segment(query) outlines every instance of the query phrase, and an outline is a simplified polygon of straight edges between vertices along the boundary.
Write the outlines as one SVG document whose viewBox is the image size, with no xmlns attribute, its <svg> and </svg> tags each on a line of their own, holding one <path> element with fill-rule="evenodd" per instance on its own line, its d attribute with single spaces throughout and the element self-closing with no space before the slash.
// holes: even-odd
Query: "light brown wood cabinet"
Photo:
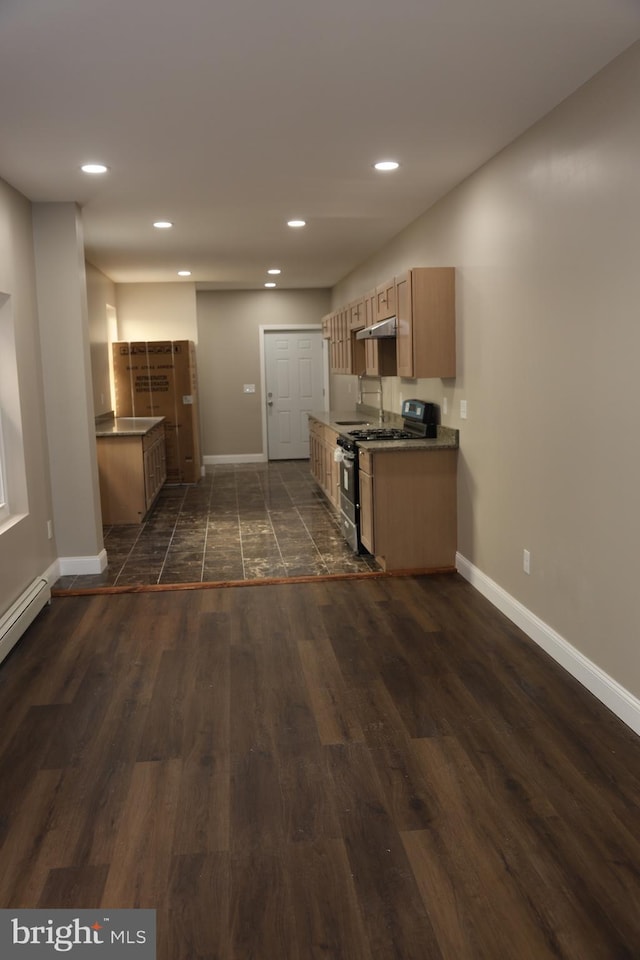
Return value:
<svg viewBox="0 0 640 960">
<path fill-rule="evenodd" d="M 396 353 L 396 342 L 392 339 L 368 339 L 360 342 L 364 344 L 364 372 L 369 376 L 395 376 L 397 372 Z M 370 326 L 377 321 L 377 295 L 375 290 L 370 292 L 364 297 L 365 315 L 365 326 Z"/>
<path fill-rule="evenodd" d="M 141 523 L 153 504 L 166 479 L 166 457 L 164 427 L 161 422 L 142 435 L 115 434 L 96 438 L 103 525 Z"/>
<path fill-rule="evenodd" d="M 365 346 L 363 341 L 358 341 L 355 336 L 356 330 L 362 328 L 365 323 L 365 311 L 364 298 L 322 318 L 323 330 L 328 330 L 330 371 L 337 374 L 359 374 L 365 372 Z"/>
<path fill-rule="evenodd" d="M 339 485 L 340 481 L 339 464 L 334 461 L 334 452 L 338 435 L 336 431 L 312 417 L 309 417 L 310 467 L 312 475 L 334 508 L 339 509 Z"/>
<path fill-rule="evenodd" d="M 349 304 L 349 327 L 350 331 L 357 331 L 365 326 L 365 302 L 363 297 Z"/>
<path fill-rule="evenodd" d="M 359 456 L 359 477 L 361 541 L 385 571 L 454 569 L 457 543 L 456 473 L 457 449 L 423 451 L 416 450 L 371 452 L 361 450 Z"/>
<path fill-rule="evenodd" d="M 409 269 L 403 276 L 396 278 L 396 301 L 398 328 L 396 341 L 397 375 L 410 378 L 443 378 L 456 377 L 455 326 L 455 270 L 451 267 Z"/>
<path fill-rule="evenodd" d="M 395 278 L 392 279 L 378 286 L 375 292 L 376 316 L 375 321 L 377 322 L 386 319 L 395 315 L 396 310 L 395 287 Z"/>
<path fill-rule="evenodd" d="M 344 307 L 330 315 L 328 324 L 330 333 L 330 368 L 332 373 L 346 374 L 351 372 L 351 350 L 350 307 Z"/>
<path fill-rule="evenodd" d="M 456 375 L 455 312 L 455 269 L 451 267 L 418 267 L 380 285 L 363 297 L 323 318 L 323 330 L 327 330 L 330 341 L 330 367 L 332 373 L 416 378 L 450 378 Z M 396 315 L 398 323 L 397 337 L 388 339 L 356 340 L 356 330 Z"/>
</svg>

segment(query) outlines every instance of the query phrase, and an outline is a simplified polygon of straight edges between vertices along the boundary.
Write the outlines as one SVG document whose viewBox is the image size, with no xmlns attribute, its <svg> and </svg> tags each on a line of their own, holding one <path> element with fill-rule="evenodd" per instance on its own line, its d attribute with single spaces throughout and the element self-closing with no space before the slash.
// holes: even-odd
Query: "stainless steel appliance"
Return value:
<svg viewBox="0 0 640 960">
<path fill-rule="evenodd" d="M 358 428 L 338 435 L 336 457 L 340 462 L 340 519 L 342 531 L 345 539 L 355 553 L 367 552 L 360 541 L 360 516 L 358 462 L 358 445 L 373 441 L 385 441 L 425 439 L 437 437 L 437 427 L 439 416 L 439 408 L 436 404 L 419 400 L 405 400 L 402 405 L 403 427 L 373 427 L 365 424 Z"/>
</svg>

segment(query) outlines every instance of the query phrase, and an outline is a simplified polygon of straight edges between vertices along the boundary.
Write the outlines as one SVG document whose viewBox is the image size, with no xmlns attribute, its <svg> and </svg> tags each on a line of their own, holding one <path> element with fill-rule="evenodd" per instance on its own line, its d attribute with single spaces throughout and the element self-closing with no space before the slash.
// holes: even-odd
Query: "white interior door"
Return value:
<svg viewBox="0 0 640 960">
<path fill-rule="evenodd" d="M 265 332 L 265 373 L 268 456 L 269 460 L 286 459 L 301 459 L 309 457 L 308 412 L 323 409 L 323 370 L 322 335 L 320 330 L 298 331 Z"/>
</svg>

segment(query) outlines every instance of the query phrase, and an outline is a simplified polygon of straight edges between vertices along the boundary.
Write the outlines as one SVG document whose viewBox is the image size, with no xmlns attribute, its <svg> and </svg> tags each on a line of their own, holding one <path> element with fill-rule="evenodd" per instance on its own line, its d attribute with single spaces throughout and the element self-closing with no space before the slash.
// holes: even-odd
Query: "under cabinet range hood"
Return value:
<svg viewBox="0 0 640 960">
<path fill-rule="evenodd" d="M 356 339 L 372 339 L 393 338 L 397 336 L 397 317 L 391 317 L 359 330 L 356 334 Z"/>
</svg>

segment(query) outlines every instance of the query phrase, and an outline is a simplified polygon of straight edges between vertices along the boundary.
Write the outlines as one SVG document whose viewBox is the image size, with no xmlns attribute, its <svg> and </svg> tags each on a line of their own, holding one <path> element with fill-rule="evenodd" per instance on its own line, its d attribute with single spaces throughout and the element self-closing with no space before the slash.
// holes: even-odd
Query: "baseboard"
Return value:
<svg viewBox="0 0 640 960">
<path fill-rule="evenodd" d="M 565 639 L 461 555 L 456 554 L 456 565 L 458 572 L 474 587 L 567 671 L 636 733 L 640 735 L 640 701 L 621 685 L 574 647 Z"/>
<path fill-rule="evenodd" d="M 60 564 L 57 558 L 47 569 L 43 574 L 43 576 L 48 582 L 51 587 L 59 579 L 60 575 Z"/>
<path fill-rule="evenodd" d="M 201 458 L 205 467 L 208 465 L 242 463 L 260 463 L 267 462 L 267 456 L 261 452 L 256 454 L 230 455 L 206 455 Z"/>
<path fill-rule="evenodd" d="M 100 574 L 107 568 L 107 554 L 105 549 L 103 548 L 98 555 L 90 556 L 62 557 L 58 558 L 59 576 Z"/>
</svg>

